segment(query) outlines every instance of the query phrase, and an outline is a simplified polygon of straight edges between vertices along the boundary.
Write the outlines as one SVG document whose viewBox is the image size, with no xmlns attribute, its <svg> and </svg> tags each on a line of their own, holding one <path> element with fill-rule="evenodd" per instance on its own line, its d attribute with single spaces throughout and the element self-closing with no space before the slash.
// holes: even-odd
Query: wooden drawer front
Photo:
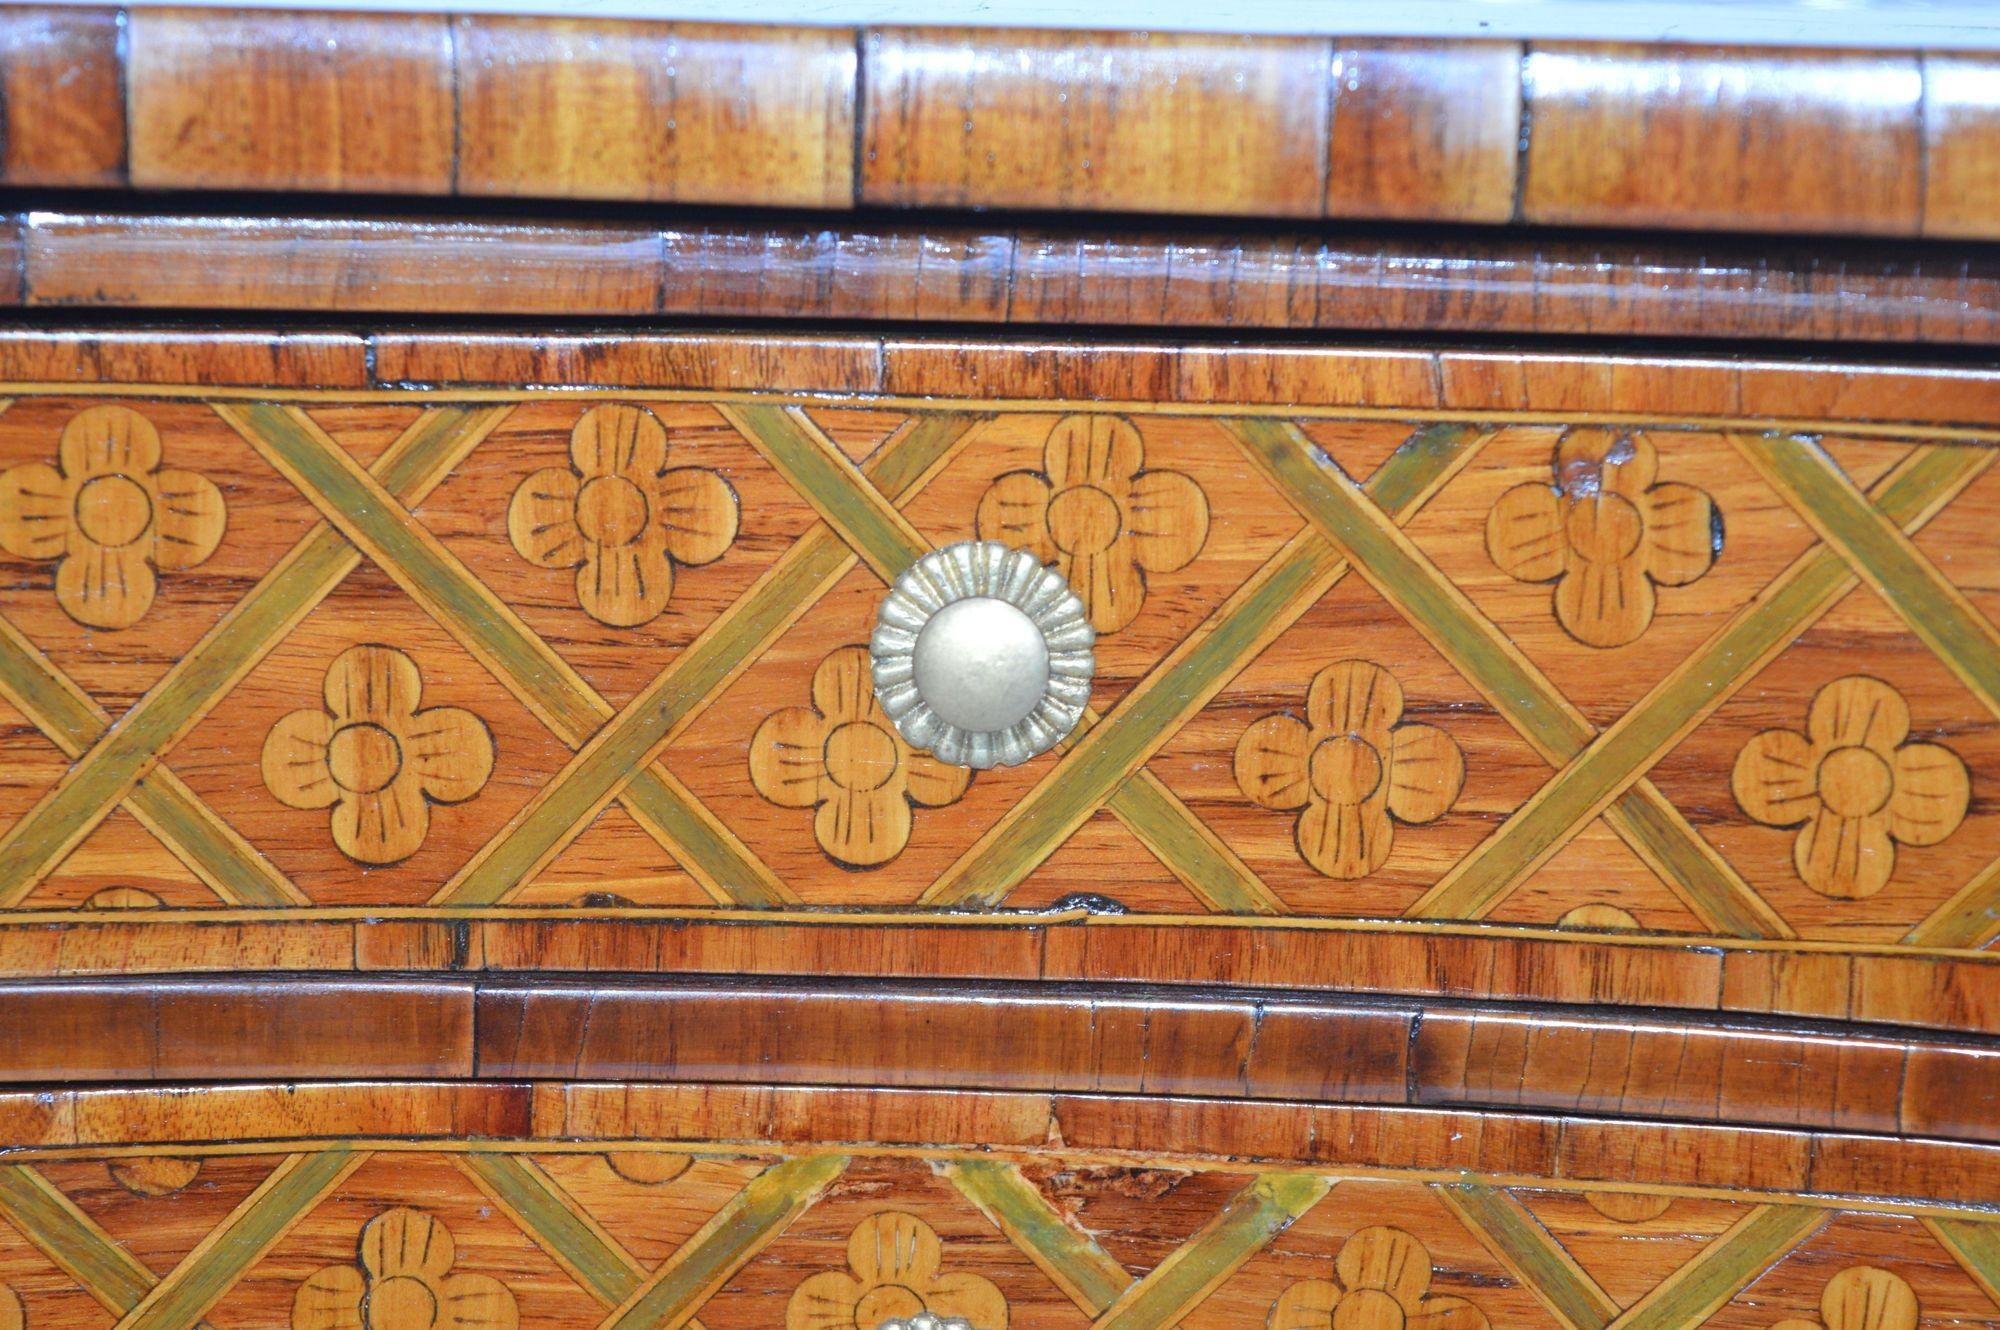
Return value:
<svg viewBox="0 0 2000 1330">
<path fill-rule="evenodd" d="M 1723 1144 L 1661 1128 L 1351 1109 L 698 1087 L 403 1084 L 0 1096 L 12 1152 L 0 1169 L 0 1308 L 31 1326 L 346 1326 L 397 1294 L 448 1302 L 461 1326 L 875 1327 L 899 1311 L 963 1316 L 980 1328 L 1325 1326 L 1329 1304 L 1374 1303 L 1387 1324 L 1443 1316 L 1462 1326 L 1895 1326 L 1997 1323 L 1992 1168 L 1984 1153 L 1854 1138 L 1828 1141 L 1821 1171 L 1796 1167 L 1810 1140 L 1774 1131 Z M 1132 1149 L 1142 1134 L 1172 1151 Z"/>
<path fill-rule="evenodd" d="M 2000 660 L 1991 437 L 1942 427 L 1602 409 L 1587 361 L 1531 381 L 1524 410 L 1438 404 L 1433 378 L 1333 360 L 1364 387 L 1324 407 L 1181 391 L 1129 402 L 891 395 L 861 374 L 821 395 L 631 388 L 255 390 L 19 383 L 0 421 L 0 680 L 11 711 L 0 757 L 0 903 L 23 923 L 3 943 L 13 973 L 132 968 L 548 966 L 591 953 L 633 968 L 976 972 L 1348 985 L 1795 1010 L 1992 1026 L 1988 944 L 2000 891 Z M 865 645 L 884 583 L 926 548 L 978 536 L 1036 550 L 1071 577 L 1100 632 L 1093 711 L 1059 754 L 968 778 L 897 740 L 868 695 Z M 1573 945 L 1580 967 L 1551 978 L 1530 952 Z M 593 950 L 563 941 L 586 918 L 604 924 Z M 772 351 L 755 387 L 797 375 Z M 1830 400 L 1831 370 L 1794 391 Z"/>
</svg>

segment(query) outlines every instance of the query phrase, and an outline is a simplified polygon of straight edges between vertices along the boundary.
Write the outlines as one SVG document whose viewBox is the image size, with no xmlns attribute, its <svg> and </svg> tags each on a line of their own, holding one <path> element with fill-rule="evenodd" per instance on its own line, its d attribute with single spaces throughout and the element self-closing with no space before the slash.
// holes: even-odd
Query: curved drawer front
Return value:
<svg viewBox="0 0 2000 1330">
<path fill-rule="evenodd" d="M 0 1095 L 10 1154 L 0 1169 L 0 1308 L 25 1325 L 393 1325 L 383 1307 L 393 1299 L 448 1306 L 457 1326 L 873 1326 L 921 1313 L 1011 1327 L 1324 1326 L 1352 1301 L 1377 1321 L 1544 1327 L 1994 1324 L 2000 1257 L 1991 1151 L 1833 1137 L 1717 1131 L 1349 1108 L 729 1087 L 403 1084 Z"/>
<path fill-rule="evenodd" d="M 1494 355 L 669 338 L 14 336 L 0 423 L 0 683 L 12 712 L 0 752 L 0 966 L 15 975 L 213 968 L 603 968 L 1210 981 L 1729 1007 L 1992 1029 L 2000 997 L 1986 954 L 2000 893 L 2000 651 L 1993 382 L 1974 373 Z M 871 697 L 866 647 L 886 582 L 931 548 L 977 537 L 1036 552 L 1078 590 L 1098 636 L 1092 703 L 1068 742 L 1025 765 L 968 774 L 911 748 Z"/>
</svg>

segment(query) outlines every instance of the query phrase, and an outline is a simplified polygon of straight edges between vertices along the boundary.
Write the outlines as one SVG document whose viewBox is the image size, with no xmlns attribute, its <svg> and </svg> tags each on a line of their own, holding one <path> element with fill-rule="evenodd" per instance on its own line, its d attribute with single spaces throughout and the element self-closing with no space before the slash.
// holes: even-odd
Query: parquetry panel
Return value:
<svg viewBox="0 0 2000 1330">
<path fill-rule="evenodd" d="M 254 907 L 398 906 L 439 915 L 515 908 L 1041 909 L 1080 895 L 1142 915 L 1297 915 L 1458 928 L 1481 921 L 1718 936 L 1782 948 L 1794 937 L 1911 948 L 1984 946 L 2000 884 L 2000 826 L 1985 788 L 2000 772 L 2000 648 L 1989 540 L 1995 452 L 1982 441 L 1648 421 L 1019 404 L 514 392 L 467 401 L 418 390 L 251 402 L 176 391 L 113 398 L 25 390 L 0 417 L 0 745 L 0 908 Z M 1098 682 L 1085 723 L 1056 754 L 946 788 L 910 782 L 906 746 L 875 784 L 822 780 L 816 806 L 758 784 L 749 756 L 774 714 L 802 711 L 820 728 L 882 726 L 860 687 L 832 687 L 866 641 L 884 582 L 928 547 L 976 535 L 1035 549 L 1078 584 L 1100 633 Z M 1878 732 L 1834 719 L 1843 688 L 1908 713 Z"/>
</svg>

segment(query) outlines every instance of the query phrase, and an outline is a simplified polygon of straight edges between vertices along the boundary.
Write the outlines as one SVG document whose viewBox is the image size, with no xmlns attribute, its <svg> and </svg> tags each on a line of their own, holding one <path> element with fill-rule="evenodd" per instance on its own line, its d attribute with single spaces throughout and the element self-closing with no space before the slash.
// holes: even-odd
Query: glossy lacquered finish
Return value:
<svg viewBox="0 0 2000 1330">
<path fill-rule="evenodd" d="M 755 206 L 976 208 L 1608 226 L 1994 238 L 1992 56 L 1614 46 L 923 28 L 831 29 L 468 17 L 146 9 L 120 19 L 112 10 L 12 9 L 0 25 L 0 77 L 8 81 L 5 183 L 685 201 Z M 52 86 L 48 71 L 74 66 L 81 77 Z"/>
<path fill-rule="evenodd" d="M 864 223 L 650 224 L 523 218 L 487 221 L 390 217 L 172 215 L 38 211 L 0 220 L 0 301 L 39 307 L 172 310 L 883 320 L 945 324 L 1618 335 L 1979 345 L 2000 341 L 2000 272 L 1980 249 L 1733 240 L 1657 241 L 1281 233 Z"/>
</svg>

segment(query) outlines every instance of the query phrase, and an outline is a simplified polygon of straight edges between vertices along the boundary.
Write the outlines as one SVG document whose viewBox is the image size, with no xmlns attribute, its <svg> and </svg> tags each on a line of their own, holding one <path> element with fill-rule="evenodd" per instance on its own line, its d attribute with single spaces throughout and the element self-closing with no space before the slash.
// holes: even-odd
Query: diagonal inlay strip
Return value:
<svg viewBox="0 0 2000 1330">
<path fill-rule="evenodd" d="M 1942 661 L 1992 711 L 2000 715 L 2000 633 L 1902 530 L 1885 518 L 1814 441 L 1782 434 L 1757 437 L 1731 436 L 1738 449 Z"/>
<path fill-rule="evenodd" d="M 1108 1309 L 1135 1281 L 1090 1235 L 1069 1224 L 1046 1196 L 1011 1162 L 967 1158 L 944 1165 L 944 1172 L 956 1187 L 1080 1308 L 1094 1318 Z"/>
<path fill-rule="evenodd" d="M 1503 1265 L 1571 1330 L 1602 1330 L 1620 1314 L 1621 1308 L 1510 1193 L 1479 1183 L 1434 1184 L 1434 1190 L 1459 1219 Z"/>
<path fill-rule="evenodd" d="M 741 405 L 724 411 L 759 448 L 761 453 L 806 496 L 840 537 L 887 583 L 931 548 L 928 542 L 810 420 L 802 411 Z M 1244 863 L 1149 772 L 1141 770 L 1116 792 L 1109 807 L 1203 901 L 1219 911 L 1278 914 L 1284 908 Z M 1099 716 L 1087 707 L 1082 723 L 1095 725 Z M 825 486 L 839 487 L 836 494 L 821 491 Z"/>
<path fill-rule="evenodd" d="M 663 767 L 652 766 L 660 750 L 779 634 L 855 565 L 855 554 L 831 531 L 822 524 L 805 532 L 740 599 L 670 663 L 625 709 L 607 721 L 502 831 L 435 896 L 434 904 L 473 905 L 499 903 L 568 845 L 604 804 L 638 784 L 633 772 L 671 780 Z M 929 416 L 885 446 L 869 469 L 898 495 L 910 494 L 935 475 L 982 416 Z"/>
<path fill-rule="evenodd" d="M 1813 1207 L 1772 1205 L 1759 1206 L 1610 1324 L 1613 1330 L 1681 1330 L 1702 1324 L 1783 1256 L 1803 1243 L 1828 1222 L 1834 1212 Z"/>
<path fill-rule="evenodd" d="M 1523 880 L 1631 786 L 1655 760 L 1722 705 L 1757 672 L 1858 583 L 1839 553 L 1816 545 L 1804 553 L 1700 647 L 1481 842 L 1410 909 L 1410 917 L 1459 920 L 1483 918 Z M 1991 450 L 1933 445 L 1915 452 L 1874 486 L 1876 507 L 1905 530 L 1918 529 L 1995 460 Z"/>
<path fill-rule="evenodd" d="M 170 746 L 189 730 L 359 563 L 360 554 L 339 534 L 321 523 L 304 535 L 272 569 L 63 775 L 56 785 L 0 838 L 0 908 L 16 904 L 153 769 Z M 404 433 L 375 463 L 381 484 L 404 501 L 415 502 L 427 494 L 512 410 L 510 406 L 435 408 Z"/>
<path fill-rule="evenodd" d="M 1994 1223 L 1925 1218 L 1921 1221 L 1964 1271 L 1996 1305 L 2000 1305 L 2000 1226 Z"/>
<path fill-rule="evenodd" d="M 153 1274 L 34 1169 L 24 1165 L 0 1165 L 0 1214 L 111 1313 L 122 1316 L 136 1306 L 158 1282 Z"/>
<path fill-rule="evenodd" d="M 1087 722 L 1040 781 L 933 883 L 920 902 L 928 905 L 995 904 L 1041 863 L 1268 644 L 1316 603 L 1350 569 L 1347 559 L 1321 534 L 1308 530 L 1291 540 L 1128 693 L 1101 722 Z M 1406 519 L 1474 455 L 1486 437 L 1465 426 L 1439 426 L 1422 431 L 1381 465 L 1374 484 L 1407 497 L 1397 516 Z"/>
<path fill-rule="evenodd" d="M 303 1217 L 370 1156 L 343 1146 L 335 1146 L 312 1154 L 291 1156 L 214 1229 L 119 1322 L 114 1330 L 187 1330 Z"/>
<path fill-rule="evenodd" d="M 232 827 L 205 804 L 169 769 L 157 766 L 134 786 L 126 802 L 127 809 L 227 903 L 265 906 L 304 904 L 308 899 Z M 0 692 L 73 762 L 103 737 L 111 718 L 8 621 L 0 617 Z"/>
<path fill-rule="evenodd" d="M 608 1306 L 616 1307 L 633 1296 L 644 1281 L 644 1269 L 587 1215 L 533 1160 L 521 1156 L 473 1151 L 458 1157 L 459 1165 L 475 1183 L 570 1274 Z"/>
<path fill-rule="evenodd" d="M 699 1307 L 737 1271 L 779 1235 L 841 1175 L 849 1162 L 842 1156 L 818 1155 L 782 1162 L 761 1173 L 655 1270 L 644 1285 L 606 1318 L 599 1330 L 677 1330 L 689 1324 Z"/>
<path fill-rule="evenodd" d="M 1314 443 L 1290 422 L 1246 419 L 1226 422 L 1244 444 L 1251 460 L 1354 562 L 1358 571 L 1553 765 L 1559 767 L 1582 752 L 1597 732 L 1525 655 L 1398 528 L 1397 522 L 1332 465 L 1320 463 Z M 1792 931 L 1648 781 L 1641 781 L 1607 811 L 1612 826 L 1706 924 L 1730 934 L 1747 937 L 1790 936 Z"/>
<path fill-rule="evenodd" d="M 342 449 L 300 411 L 263 403 L 217 409 L 272 465 L 294 483 L 337 529 L 383 570 L 565 743 L 579 748 L 614 714 L 614 710 L 556 651 L 543 641 Z M 775 876 L 680 785 L 658 771 L 642 770 L 629 776 L 635 792 L 627 807 L 717 899 L 725 903 L 772 904 L 790 898 Z"/>
<path fill-rule="evenodd" d="M 1209 1223 L 1124 1293 L 1093 1322 L 1093 1330 L 1167 1330 L 1178 1323 L 1236 1271 L 1321 1200 L 1334 1185 L 1331 1179 L 1312 1174 L 1274 1173 L 1260 1177 L 1234 1196 Z"/>
</svg>

